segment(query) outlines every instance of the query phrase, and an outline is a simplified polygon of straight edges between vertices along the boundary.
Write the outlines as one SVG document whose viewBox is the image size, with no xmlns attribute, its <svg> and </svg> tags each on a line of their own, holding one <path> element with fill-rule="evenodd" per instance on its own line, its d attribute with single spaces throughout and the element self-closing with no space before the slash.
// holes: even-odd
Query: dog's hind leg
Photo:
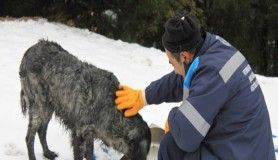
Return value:
<svg viewBox="0 0 278 160">
<path fill-rule="evenodd" d="M 43 111 L 44 115 L 42 118 L 41 116 L 42 120 L 40 127 L 38 131 L 39 138 L 43 149 L 44 156 L 49 159 L 56 159 L 54 158 L 58 156 L 58 155 L 52 151 L 49 150 L 48 145 L 46 139 L 47 128 L 50 120 L 52 116 L 53 112 L 49 107 L 50 106 L 47 106 L 43 108 L 44 112 Z"/>
<path fill-rule="evenodd" d="M 36 120 L 40 118 L 36 115 L 35 115 L 31 112 L 29 112 L 29 122 L 27 134 L 25 139 L 26 141 L 28 152 L 29 160 L 36 160 L 34 152 L 34 145 L 35 135 L 38 130 L 39 130 L 40 126 L 40 122 L 39 122 Z"/>
</svg>

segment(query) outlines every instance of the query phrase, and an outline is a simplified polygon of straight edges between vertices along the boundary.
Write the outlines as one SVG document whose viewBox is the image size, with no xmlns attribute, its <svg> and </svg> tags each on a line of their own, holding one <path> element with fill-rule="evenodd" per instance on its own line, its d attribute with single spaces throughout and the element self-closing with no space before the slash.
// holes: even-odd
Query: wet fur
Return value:
<svg viewBox="0 0 278 160">
<path fill-rule="evenodd" d="M 121 112 L 115 109 L 114 103 L 115 95 L 119 83 L 116 77 L 110 72 L 98 68 L 90 64 L 81 61 L 69 53 L 56 43 L 43 40 L 40 41 L 28 49 L 24 55 L 20 66 L 21 94 L 21 103 L 23 115 L 28 111 L 29 119 L 29 123 L 26 137 L 29 159 L 35 160 L 34 145 L 35 134 L 38 133 L 43 148 L 44 156 L 50 159 L 55 159 L 57 154 L 49 150 L 46 139 L 47 127 L 53 113 L 54 113 L 71 133 L 71 142 L 75 160 L 81 160 L 84 158 L 90 160 L 93 152 L 94 139 L 100 139 L 107 145 L 124 154 L 122 159 L 135 160 L 141 160 L 146 159 L 150 144 L 151 138 L 150 131 L 147 125 L 142 119 L 140 115 L 130 118 L 125 118 Z"/>
</svg>

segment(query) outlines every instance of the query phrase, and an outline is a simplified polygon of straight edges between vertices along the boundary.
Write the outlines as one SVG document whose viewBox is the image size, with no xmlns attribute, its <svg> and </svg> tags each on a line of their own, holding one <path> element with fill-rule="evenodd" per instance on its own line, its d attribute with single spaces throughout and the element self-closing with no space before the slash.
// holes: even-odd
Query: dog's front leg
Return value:
<svg viewBox="0 0 278 160">
<path fill-rule="evenodd" d="M 72 134 L 72 143 L 74 158 L 74 160 L 83 160 L 81 145 L 82 145 L 82 137 L 78 136 L 77 135 L 75 131 L 73 131 Z"/>
<path fill-rule="evenodd" d="M 89 133 L 91 134 L 87 134 L 84 138 L 85 146 L 85 158 L 88 160 L 92 160 L 96 159 L 94 157 L 94 138 L 93 133 Z"/>
</svg>

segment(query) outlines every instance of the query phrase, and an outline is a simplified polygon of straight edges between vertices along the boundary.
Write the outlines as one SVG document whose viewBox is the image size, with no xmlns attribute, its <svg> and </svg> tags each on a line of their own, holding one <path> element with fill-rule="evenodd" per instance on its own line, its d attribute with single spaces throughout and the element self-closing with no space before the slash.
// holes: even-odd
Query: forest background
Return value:
<svg viewBox="0 0 278 160">
<path fill-rule="evenodd" d="M 63 23 L 67 25 L 82 28 L 86 28 L 91 31 L 98 33 L 110 38 L 119 39 L 126 42 L 137 43 L 147 47 L 153 47 L 163 50 L 161 39 L 164 29 L 163 24 L 178 11 L 185 9 L 189 10 L 198 17 L 204 30 L 221 36 L 242 52 L 248 60 L 254 70 L 258 74 L 269 76 L 278 76 L 278 52 L 277 48 L 278 36 L 278 2 L 275 0 L 0 0 L 0 17 L 43 17 L 51 21 Z"/>
</svg>

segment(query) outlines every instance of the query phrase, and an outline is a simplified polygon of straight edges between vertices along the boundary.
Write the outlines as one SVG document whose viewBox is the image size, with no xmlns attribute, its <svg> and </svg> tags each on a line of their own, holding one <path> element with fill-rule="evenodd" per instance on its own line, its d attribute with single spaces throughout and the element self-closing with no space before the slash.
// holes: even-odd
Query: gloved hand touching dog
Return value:
<svg viewBox="0 0 278 160">
<path fill-rule="evenodd" d="M 124 116 L 127 117 L 135 116 L 139 111 L 141 109 L 146 105 L 145 95 L 144 90 L 138 90 L 127 86 L 121 85 L 118 91 L 116 91 L 116 99 L 115 101 L 117 109 L 120 110 L 124 111 Z"/>
</svg>

